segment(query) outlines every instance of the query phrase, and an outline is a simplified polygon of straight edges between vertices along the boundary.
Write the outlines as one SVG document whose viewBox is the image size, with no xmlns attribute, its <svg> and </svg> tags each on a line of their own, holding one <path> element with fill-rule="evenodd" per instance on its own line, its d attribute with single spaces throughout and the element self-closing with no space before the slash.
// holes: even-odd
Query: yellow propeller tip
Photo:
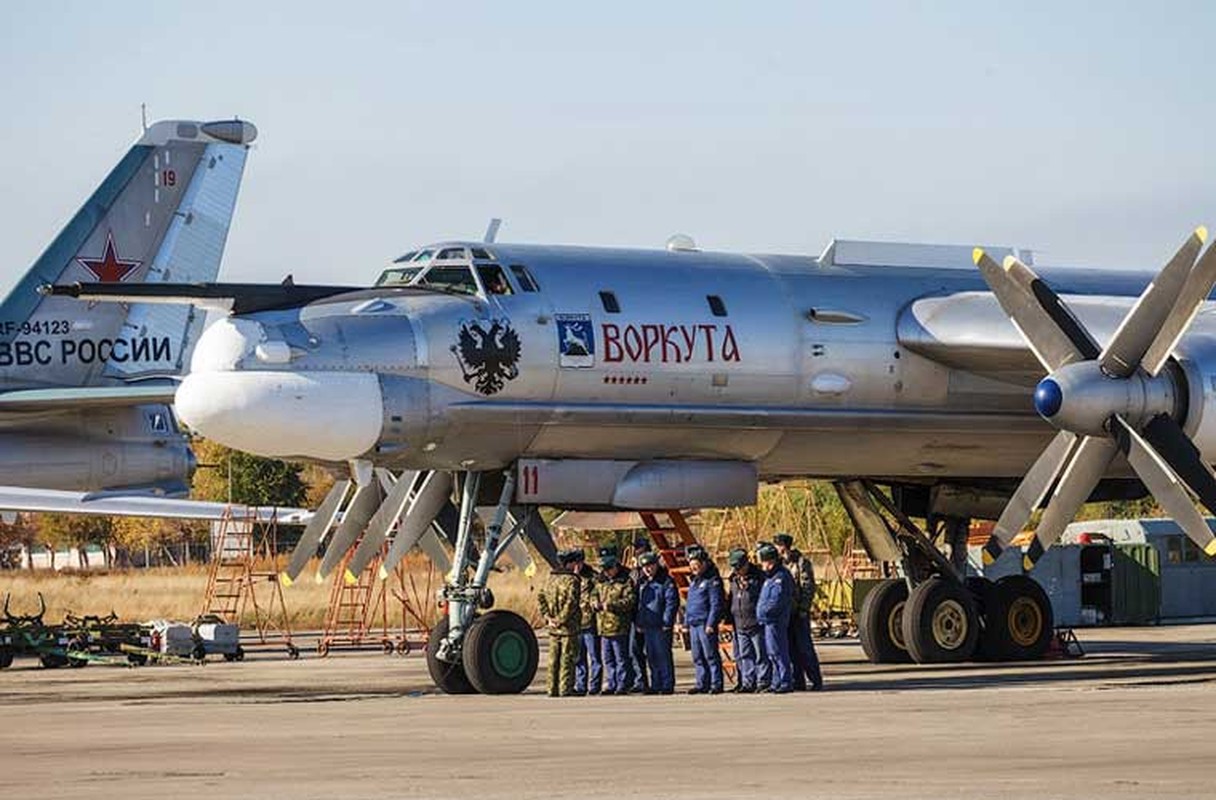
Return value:
<svg viewBox="0 0 1216 800">
<path fill-rule="evenodd" d="M 524 571 L 525 576 L 529 578 L 534 577 L 537 571 L 536 563 L 532 563 L 527 566 Z"/>
<path fill-rule="evenodd" d="M 1206 554 L 1210 557 L 1216 557 L 1216 539 L 1214 539 L 1205 546 L 1204 550 Z"/>
<path fill-rule="evenodd" d="M 1002 263 L 1004 268 L 1007 270 L 1011 269 L 1013 265 L 1018 264 L 1018 259 L 1014 255 L 1010 254 L 1005 256 Z"/>
<path fill-rule="evenodd" d="M 325 577 L 319 570 L 315 575 L 315 583 L 320 584 L 324 583 Z"/>
<path fill-rule="evenodd" d="M 977 247 L 973 249 L 972 256 L 974 264 L 978 265 L 985 254 L 983 248 Z"/>
<path fill-rule="evenodd" d="M 1023 556 L 1023 569 L 1026 573 L 1033 569 L 1035 562 L 1031 560 L 1029 556 Z"/>
<path fill-rule="evenodd" d="M 982 556 L 983 564 L 986 566 L 990 566 L 995 560 L 991 554 L 987 551 L 983 551 Z"/>
<path fill-rule="evenodd" d="M 378 571 L 378 576 L 381 581 L 387 580 L 389 576 L 387 571 L 382 565 Z"/>
<path fill-rule="evenodd" d="M 279 575 L 279 580 L 282 586 L 286 587 L 290 587 L 294 582 L 292 578 L 285 572 L 281 572 Z"/>
<path fill-rule="evenodd" d="M 1201 225 L 1196 228 L 1195 233 L 1200 240 L 1201 244 L 1205 243 L 1208 236 L 1208 231 L 1206 226 Z"/>
<path fill-rule="evenodd" d="M 348 585 L 356 585 L 358 582 L 358 577 L 349 569 L 345 571 L 344 576 L 345 583 Z"/>
</svg>

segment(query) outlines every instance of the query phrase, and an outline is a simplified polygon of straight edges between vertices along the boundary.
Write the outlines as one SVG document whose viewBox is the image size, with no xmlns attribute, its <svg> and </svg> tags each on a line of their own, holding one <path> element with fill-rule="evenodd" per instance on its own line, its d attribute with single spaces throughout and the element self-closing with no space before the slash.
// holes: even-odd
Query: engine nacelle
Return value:
<svg viewBox="0 0 1216 800">
<path fill-rule="evenodd" d="M 1216 340 L 1188 336 L 1175 354 L 1186 388 L 1186 418 L 1179 417 L 1184 429 L 1209 464 L 1216 463 Z"/>
</svg>

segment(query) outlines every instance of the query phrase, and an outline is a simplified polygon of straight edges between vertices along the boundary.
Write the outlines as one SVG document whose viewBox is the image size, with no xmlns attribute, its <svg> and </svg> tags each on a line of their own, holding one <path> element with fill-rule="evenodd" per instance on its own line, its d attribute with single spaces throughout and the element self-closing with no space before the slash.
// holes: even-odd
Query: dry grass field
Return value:
<svg viewBox="0 0 1216 800">
<path fill-rule="evenodd" d="M 103 615 L 113 611 L 124 621 L 144 621 L 152 619 L 191 620 L 201 613 L 208 576 L 206 565 L 190 567 L 99 571 L 0 571 L 0 596 L 11 595 L 12 613 L 32 613 L 38 610 L 38 593 L 43 593 L 47 606 L 46 621 L 58 622 L 66 612 Z M 415 613 L 433 619 L 435 607 L 434 593 L 443 581 L 420 556 L 407 561 L 401 582 L 390 580 L 387 593 L 391 627 L 400 627 L 402 598 L 406 599 Z M 293 629 L 320 629 L 323 625 L 333 585 L 331 579 L 319 584 L 314 579 L 316 564 L 312 564 L 291 587 L 283 588 L 283 598 Z M 532 619 L 535 613 L 535 594 L 547 576 L 543 569 L 531 580 L 518 570 L 492 576 L 490 584 L 498 606 L 515 610 Z M 266 605 L 276 588 L 269 580 L 255 587 L 260 604 Z M 252 624 L 252 608 L 247 606 L 242 624 Z M 409 613 L 407 627 L 417 627 L 417 620 Z"/>
</svg>

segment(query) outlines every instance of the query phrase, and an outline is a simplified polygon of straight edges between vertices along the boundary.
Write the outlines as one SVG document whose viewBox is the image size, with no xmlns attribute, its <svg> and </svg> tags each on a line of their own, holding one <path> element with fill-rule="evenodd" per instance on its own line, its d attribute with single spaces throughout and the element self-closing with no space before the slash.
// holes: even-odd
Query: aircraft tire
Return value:
<svg viewBox="0 0 1216 800">
<path fill-rule="evenodd" d="M 1050 645 L 1054 629 L 1053 609 L 1047 594 L 1037 582 L 1025 575 L 1009 575 L 990 585 L 985 598 L 985 626 L 979 642 L 980 653 L 987 658 L 999 661 L 1018 661 L 1035 660 L 1043 657 Z"/>
<path fill-rule="evenodd" d="M 517 694 L 523 692 L 532 683 L 539 665 L 539 648 L 535 634 L 528 622 L 517 614 L 503 610 L 494 610 L 477 617 L 470 626 L 465 638 L 463 653 L 464 670 L 473 687 L 482 694 Z"/>
<path fill-rule="evenodd" d="M 971 658 L 975 652 L 980 632 L 980 619 L 969 589 L 955 580 L 941 576 L 935 576 L 914 588 L 910 594 L 902 616 L 902 631 L 911 657 L 917 664 L 962 662 Z"/>
<path fill-rule="evenodd" d="M 908 596 L 907 584 L 904 580 L 892 579 L 877 584 L 864 599 L 858 619 L 858 633 L 863 650 L 871 663 L 907 663 L 912 659 L 904 643 L 901 620 Z"/>
<path fill-rule="evenodd" d="M 437 655 L 439 644 L 446 636 L 449 628 L 449 620 L 444 616 L 430 631 L 425 653 L 428 671 L 437 688 L 447 694 L 472 694 L 476 692 L 465 673 L 463 663 L 440 660 Z"/>
</svg>

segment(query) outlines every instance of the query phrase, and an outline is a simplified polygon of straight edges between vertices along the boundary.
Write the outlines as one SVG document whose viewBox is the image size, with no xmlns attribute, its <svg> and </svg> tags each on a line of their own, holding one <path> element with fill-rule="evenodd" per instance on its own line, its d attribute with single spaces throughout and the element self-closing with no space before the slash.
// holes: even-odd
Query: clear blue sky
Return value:
<svg viewBox="0 0 1216 800">
<path fill-rule="evenodd" d="M 367 282 L 390 257 L 430 239 L 479 236 L 490 216 L 504 216 L 503 240 L 659 246 L 671 232 L 688 232 L 706 249 L 818 253 L 832 236 L 1030 246 L 1043 262 L 1154 266 L 1198 223 L 1216 227 L 1214 3 L 610 3 L 284 3 L 10 2 L 0 5 L 0 55 L 5 119 L 0 131 L 0 288 L 6 292 L 138 133 L 139 104 L 146 101 L 151 119 L 244 116 L 259 126 L 221 276 L 228 278 Z"/>
</svg>

